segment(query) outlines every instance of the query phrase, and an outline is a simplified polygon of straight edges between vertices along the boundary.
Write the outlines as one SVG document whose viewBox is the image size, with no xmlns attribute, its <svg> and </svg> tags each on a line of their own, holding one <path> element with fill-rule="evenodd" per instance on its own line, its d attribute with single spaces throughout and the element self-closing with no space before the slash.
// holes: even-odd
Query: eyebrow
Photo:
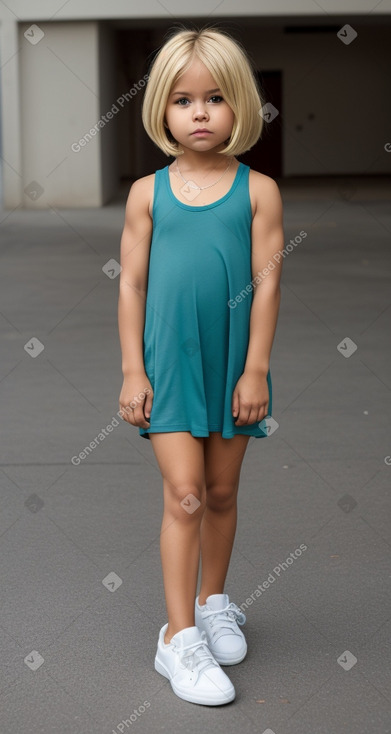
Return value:
<svg viewBox="0 0 391 734">
<path fill-rule="evenodd" d="M 191 93 L 187 92 L 182 92 L 178 91 L 173 93 L 173 96 L 177 94 L 191 96 Z M 215 89 L 207 90 L 207 92 L 205 93 L 209 94 L 220 91 L 222 91 L 218 88 Z"/>
</svg>

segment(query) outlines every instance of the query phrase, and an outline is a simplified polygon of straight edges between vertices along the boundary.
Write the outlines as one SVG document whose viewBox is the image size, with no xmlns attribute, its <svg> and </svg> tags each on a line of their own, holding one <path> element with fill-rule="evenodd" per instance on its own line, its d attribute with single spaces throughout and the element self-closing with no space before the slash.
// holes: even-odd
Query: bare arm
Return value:
<svg viewBox="0 0 391 734">
<path fill-rule="evenodd" d="M 250 321 L 250 332 L 245 371 L 266 375 L 268 371 L 272 346 L 276 328 L 280 302 L 280 282 L 282 267 L 282 256 L 277 254 L 284 248 L 284 236 L 282 220 L 282 203 L 280 193 L 277 185 L 273 179 L 267 177 L 262 183 L 258 181 L 256 210 L 252 225 L 252 275 L 255 282 Z"/>
<path fill-rule="evenodd" d="M 148 269 L 152 227 L 152 220 L 148 212 L 150 184 L 147 176 L 136 181 L 130 189 L 125 211 L 125 219 L 120 248 L 121 269 L 119 285 L 118 316 L 119 335 L 122 355 L 122 369 L 124 380 L 119 401 L 122 411 L 136 400 L 134 411 L 128 410 L 124 419 L 133 424 L 149 427 L 144 416 L 144 401 L 136 397 L 145 390 L 150 390 L 145 395 L 145 414 L 150 413 L 152 402 L 152 387 L 145 372 L 143 349 L 143 335 L 145 323 L 145 307 L 147 291 Z"/>
<path fill-rule="evenodd" d="M 284 236 L 282 218 L 282 202 L 277 183 L 269 177 L 257 175 L 253 178 L 256 198 L 256 209 L 252 224 L 252 274 L 254 289 L 250 318 L 249 342 L 244 370 L 235 387 L 232 402 L 232 411 L 237 426 L 255 423 L 263 419 L 268 414 L 269 396 L 267 381 L 271 351 L 277 323 L 280 301 L 280 282 L 282 267 L 282 257 L 278 254 L 284 245 Z"/>
</svg>

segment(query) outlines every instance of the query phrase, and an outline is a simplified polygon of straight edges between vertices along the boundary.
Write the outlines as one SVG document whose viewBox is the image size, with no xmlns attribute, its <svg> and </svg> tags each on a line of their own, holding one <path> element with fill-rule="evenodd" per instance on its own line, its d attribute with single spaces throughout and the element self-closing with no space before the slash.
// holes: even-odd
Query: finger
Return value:
<svg viewBox="0 0 391 734">
<path fill-rule="evenodd" d="M 239 426 L 246 425 L 248 421 L 248 417 L 250 413 L 250 408 L 247 406 L 243 405 L 243 403 L 240 403 L 239 410 L 239 414 L 237 419 L 234 423 Z"/>
<path fill-rule="evenodd" d="M 135 424 L 139 427 L 145 428 L 149 428 L 150 424 L 146 419 L 144 415 L 143 409 L 141 405 L 140 405 L 134 410 L 133 417 L 134 415 Z"/>
<path fill-rule="evenodd" d="M 259 408 L 258 413 L 257 421 L 259 422 L 263 420 L 267 415 L 268 413 L 268 403 L 265 403 L 264 405 Z"/>
<path fill-rule="evenodd" d="M 245 421 L 246 426 L 247 425 L 250 425 L 255 422 L 256 418 L 256 413 L 254 418 L 254 408 L 251 407 L 251 405 L 248 411 Z"/>
<path fill-rule="evenodd" d="M 238 417 L 239 411 L 239 398 L 238 393 L 234 390 L 232 401 L 232 413 L 234 417 Z"/>
<path fill-rule="evenodd" d="M 149 428 L 150 426 L 150 419 L 149 421 L 150 416 L 145 414 L 145 409 L 146 411 L 145 403 L 143 408 L 142 406 L 142 419 L 144 422 L 142 426 L 144 428 Z"/>
<path fill-rule="evenodd" d="M 241 421 L 243 416 L 243 409 L 239 396 L 237 396 L 236 411 L 236 416 L 234 416 L 234 419 L 235 425 L 241 425 Z"/>
<path fill-rule="evenodd" d="M 257 422 L 257 417 L 259 412 L 258 408 L 252 408 L 248 417 L 248 424 L 251 425 Z"/>
<path fill-rule="evenodd" d="M 145 406 L 144 411 L 146 417 L 149 418 L 151 413 L 153 401 L 153 394 L 149 393 L 145 402 Z"/>
<path fill-rule="evenodd" d="M 128 420 L 129 424 L 134 425 L 136 425 L 134 409 L 130 408 L 129 407 L 127 412 L 128 416 Z"/>
</svg>

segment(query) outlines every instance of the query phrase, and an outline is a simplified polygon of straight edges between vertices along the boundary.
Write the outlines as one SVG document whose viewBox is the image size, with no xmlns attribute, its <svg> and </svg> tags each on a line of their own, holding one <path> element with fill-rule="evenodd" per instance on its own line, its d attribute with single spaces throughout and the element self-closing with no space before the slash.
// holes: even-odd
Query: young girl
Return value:
<svg viewBox="0 0 391 734">
<path fill-rule="evenodd" d="M 241 466 L 249 439 L 267 436 L 265 417 L 271 415 L 272 388 L 269 363 L 279 310 L 281 265 L 274 256 L 283 247 L 282 202 L 276 181 L 251 169 L 235 157 L 254 146 L 262 131 L 262 102 L 246 52 L 234 39 L 219 29 L 205 28 L 201 30 L 174 30 L 153 61 L 143 103 L 142 120 L 149 137 L 174 162 L 136 181 L 129 191 L 122 237 L 119 306 L 119 328 L 124 379 L 119 402 L 125 421 L 139 428 L 139 435 L 150 440 L 163 478 L 164 506 L 160 545 L 168 622 L 160 630 L 154 668 L 169 680 L 175 694 L 186 701 L 207 705 L 226 704 L 235 698 L 235 688 L 220 666 L 240 663 L 248 652 L 245 637 L 239 627 L 247 618 L 224 591 L 237 522 L 237 496 Z M 201 587 L 196 598 L 200 554 L 202 565 Z"/>
</svg>

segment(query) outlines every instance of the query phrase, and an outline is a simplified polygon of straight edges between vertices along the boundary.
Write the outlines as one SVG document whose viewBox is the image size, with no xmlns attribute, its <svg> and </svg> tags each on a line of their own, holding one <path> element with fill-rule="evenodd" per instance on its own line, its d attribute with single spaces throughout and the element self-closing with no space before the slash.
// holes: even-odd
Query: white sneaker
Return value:
<svg viewBox="0 0 391 734">
<path fill-rule="evenodd" d="M 185 628 L 174 635 L 167 645 L 164 641 L 164 636 L 168 626 L 167 622 L 160 631 L 155 660 L 155 669 L 169 680 L 174 693 L 179 697 L 190 702 L 207 705 L 219 705 L 231 702 L 235 697 L 235 689 L 229 678 L 220 667 L 209 650 L 205 634 L 200 631 L 197 626 Z"/>
<path fill-rule="evenodd" d="M 243 625 L 246 620 L 245 614 L 233 603 L 229 603 L 229 596 L 225 594 L 214 594 L 207 597 L 205 605 L 200 606 L 198 602 L 198 595 L 195 601 L 195 623 L 201 631 L 205 631 L 209 647 L 214 657 L 220 664 L 227 665 L 237 664 L 243 660 L 247 652 L 247 644 L 244 636 L 237 624 Z"/>
</svg>

